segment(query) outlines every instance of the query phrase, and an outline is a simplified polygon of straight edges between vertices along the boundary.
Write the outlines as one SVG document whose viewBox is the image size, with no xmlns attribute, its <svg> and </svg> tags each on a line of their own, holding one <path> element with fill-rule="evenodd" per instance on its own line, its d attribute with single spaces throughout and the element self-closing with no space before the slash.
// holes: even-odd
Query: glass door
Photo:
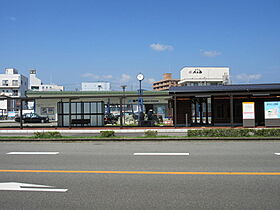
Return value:
<svg viewBox="0 0 280 210">
<path fill-rule="evenodd" d="M 212 121 L 211 114 L 211 99 L 209 98 L 193 98 L 192 101 L 192 124 L 195 125 L 207 125 L 211 124 L 211 119 Z"/>
</svg>

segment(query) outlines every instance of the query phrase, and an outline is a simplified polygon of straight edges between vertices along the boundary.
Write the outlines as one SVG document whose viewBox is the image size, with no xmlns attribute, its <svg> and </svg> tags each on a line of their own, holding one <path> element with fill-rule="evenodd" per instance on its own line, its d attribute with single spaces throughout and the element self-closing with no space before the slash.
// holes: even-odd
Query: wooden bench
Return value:
<svg viewBox="0 0 280 210">
<path fill-rule="evenodd" d="M 71 122 L 72 125 L 83 124 L 83 125 L 86 124 L 90 124 L 90 119 L 72 119 Z"/>
</svg>

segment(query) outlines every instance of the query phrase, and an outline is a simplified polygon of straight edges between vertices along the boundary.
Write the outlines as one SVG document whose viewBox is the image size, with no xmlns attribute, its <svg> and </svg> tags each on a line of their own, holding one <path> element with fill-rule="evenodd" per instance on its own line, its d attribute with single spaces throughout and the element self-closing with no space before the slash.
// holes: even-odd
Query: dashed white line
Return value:
<svg viewBox="0 0 280 210">
<path fill-rule="evenodd" d="M 135 153 L 132 155 L 139 156 L 189 156 L 189 153 Z"/>
<path fill-rule="evenodd" d="M 55 155 L 60 153 L 58 152 L 10 152 L 5 154 L 12 155 Z"/>
<path fill-rule="evenodd" d="M 276 155 L 280 156 L 280 153 L 273 153 Z"/>
</svg>

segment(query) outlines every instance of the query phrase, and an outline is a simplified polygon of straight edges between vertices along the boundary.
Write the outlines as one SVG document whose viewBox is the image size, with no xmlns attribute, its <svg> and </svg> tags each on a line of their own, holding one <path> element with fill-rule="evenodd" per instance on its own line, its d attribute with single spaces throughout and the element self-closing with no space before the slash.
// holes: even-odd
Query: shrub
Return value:
<svg viewBox="0 0 280 210">
<path fill-rule="evenodd" d="M 280 136 L 280 129 L 258 129 L 260 130 L 256 130 L 256 135 L 259 136 L 274 137 Z"/>
<path fill-rule="evenodd" d="M 100 131 L 101 138 L 102 137 L 114 137 L 115 136 L 115 132 L 113 131 Z"/>
<path fill-rule="evenodd" d="M 188 130 L 188 133 L 187 133 L 189 137 L 248 137 L 252 136 L 269 137 L 273 137 L 280 136 L 280 129 L 201 129 L 199 130 Z"/>
<path fill-rule="evenodd" d="M 151 130 L 147 130 L 146 132 L 145 130 L 145 136 L 148 137 L 154 137 L 158 135 L 158 132 L 156 131 Z"/>
<path fill-rule="evenodd" d="M 35 138 L 61 138 L 62 136 L 60 132 L 35 132 L 34 135 Z"/>
</svg>

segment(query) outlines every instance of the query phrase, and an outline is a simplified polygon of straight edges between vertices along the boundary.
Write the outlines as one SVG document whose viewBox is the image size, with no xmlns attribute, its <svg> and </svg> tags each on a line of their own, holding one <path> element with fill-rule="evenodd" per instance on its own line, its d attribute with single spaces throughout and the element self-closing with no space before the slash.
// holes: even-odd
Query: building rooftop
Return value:
<svg viewBox="0 0 280 210">
<path fill-rule="evenodd" d="M 226 85 L 220 85 L 200 86 L 186 86 L 174 87 L 170 88 L 169 92 L 172 93 L 193 93 L 200 92 L 198 93 L 205 92 L 232 92 L 241 92 L 260 91 L 279 90 L 280 92 L 280 83 L 276 83 L 272 84 L 246 84 Z"/>
<path fill-rule="evenodd" d="M 44 97 L 81 97 L 79 96 L 84 97 L 88 96 L 95 97 L 93 96 L 102 97 L 110 97 L 114 96 L 116 97 L 123 96 L 124 94 L 124 92 L 122 91 L 43 91 L 45 92 L 37 91 L 27 91 L 26 93 L 27 97 L 33 97 L 37 98 Z M 143 91 L 143 95 L 166 96 L 170 95 L 168 91 L 160 91 L 162 92 L 156 91 Z M 135 91 L 125 91 L 125 95 L 126 96 L 137 96 L 139 92 Z"/>
</svg>

